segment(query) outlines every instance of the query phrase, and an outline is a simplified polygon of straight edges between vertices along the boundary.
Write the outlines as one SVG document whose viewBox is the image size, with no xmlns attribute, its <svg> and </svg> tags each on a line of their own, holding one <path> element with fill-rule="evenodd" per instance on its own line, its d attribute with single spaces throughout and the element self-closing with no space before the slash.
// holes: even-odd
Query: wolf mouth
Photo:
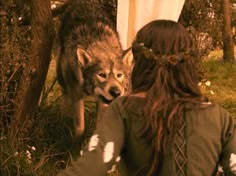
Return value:
<svg viewBox="0 0 236 176">
<path fill-rule="evenodd" d="M 109 104 L 114 100 L 109 100 L 104 97 L 105 96 L 99 95 L 99 98 L 103 103 L 108 105 Z"/>
</svg>

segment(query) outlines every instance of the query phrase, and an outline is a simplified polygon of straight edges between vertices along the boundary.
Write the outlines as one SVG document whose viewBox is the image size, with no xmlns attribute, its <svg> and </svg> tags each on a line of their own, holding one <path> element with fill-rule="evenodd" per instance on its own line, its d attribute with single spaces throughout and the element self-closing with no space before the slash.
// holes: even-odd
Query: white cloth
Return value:
<svg viewBox="0 0 236 176">
<path fill-rule="evenodd" d="M 120 39 L 123 49 L 126 49 L 130 47 L 133 40 L 138 30 L 142 28 L 144 25 L 153 20 L 158 19 L 165 19 L 175 21 L 177 22 L 178 20 L 183 7 L 184 3 L 185 0 L 118 0 L 117 13 L 117 29 L 120 36 Z"/>
</svg>

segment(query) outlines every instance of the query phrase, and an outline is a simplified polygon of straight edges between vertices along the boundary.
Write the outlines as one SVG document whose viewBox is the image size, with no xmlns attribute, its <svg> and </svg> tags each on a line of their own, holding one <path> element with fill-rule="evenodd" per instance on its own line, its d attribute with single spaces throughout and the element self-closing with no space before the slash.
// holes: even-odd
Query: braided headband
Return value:
<svg viewBox="0 0 236 176">
<path fill-rule="evenodd" d="M 144 45 L 144 43 L 138 43 L 134 41 L 132 45 L 133 50 L 136 51 L 144 51 L 147 56 L 148 59 L 153 59 L 159 63 L 160 65 L 164 65 L 169 64 L 175 65 L 180 62 L 187 59 L 188 57 L 193 55 L 193 52 L 189 51 L 183 52 L 181 52 L 177 54 L 162 55 L 158 54 L 158 55 L 153 52 L 152 48 L 149 48 Z"/>
</svg>

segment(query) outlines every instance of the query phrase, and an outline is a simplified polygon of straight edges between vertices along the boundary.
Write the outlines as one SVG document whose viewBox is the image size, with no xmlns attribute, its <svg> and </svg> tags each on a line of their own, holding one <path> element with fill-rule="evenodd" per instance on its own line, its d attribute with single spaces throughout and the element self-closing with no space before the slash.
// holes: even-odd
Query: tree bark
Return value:
<svg viewBox="0 0 236 176">
<path fill-rule="evenodd" d="M 223 18 L 223 51 L 223 60 L 226 61 L 233 61 L 234 59 L 234 45 L 232 32 L 231 27 L 231 23 L 230 6 L 230 1 L 228 0 L 222 0 Z"/>
<path fill-rule="evenodd" d="M 31 33 L 32 31 L 31 46 L 32 46 L 31 51 L 32 51 L 26 68 L 24 72 L 24 76 L 22 79 L 16 100 L 17 107 L 15 108 L 14 121 L 12 128 L 14 134 L 16 134 L 18 129 L 19 125 L 25 124 L 25 122 L 34 119 L 37 109 L 40 96 L 47 74 L 50 62 L 52 46 L 54 34 L 52 18 L 52 15 L 50 7 L 50 0 L 32 0 L 28 2 L 30 2 L 31 14 Z"/>
</svg>

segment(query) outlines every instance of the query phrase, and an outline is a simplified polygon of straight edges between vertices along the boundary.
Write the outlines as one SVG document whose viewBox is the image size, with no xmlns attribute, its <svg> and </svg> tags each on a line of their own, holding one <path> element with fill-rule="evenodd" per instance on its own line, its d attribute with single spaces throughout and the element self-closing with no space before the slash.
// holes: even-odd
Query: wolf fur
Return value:
<svg viewBox="0 0 236 176">
<path fill-rule="evenodd" d="M 61 23 L 59 29 L 59 54 L 57 62 L 57 75 L 58 81 L 62 88 L 65 97 L 70 100 L 72 107 L 73 115 L 75 119 L 75 134 L 80 137 L 84 132 L 85 128 L 84 115 L 84 100 L 85 96 L 90 95 L 94 96 L 98 104 L 98 119 L 99 119 L 101 111 L 112 101 L 117 97 L 125 94 L 129 87 L 128 72 L 131 62 L 128 57 L 124 56 L 116 29 L 115 25 L 108 16 L 102 7 L 90 0 L 72 0 L 68 6 L 64 14 L 61 18 Z"/>
</svg>

